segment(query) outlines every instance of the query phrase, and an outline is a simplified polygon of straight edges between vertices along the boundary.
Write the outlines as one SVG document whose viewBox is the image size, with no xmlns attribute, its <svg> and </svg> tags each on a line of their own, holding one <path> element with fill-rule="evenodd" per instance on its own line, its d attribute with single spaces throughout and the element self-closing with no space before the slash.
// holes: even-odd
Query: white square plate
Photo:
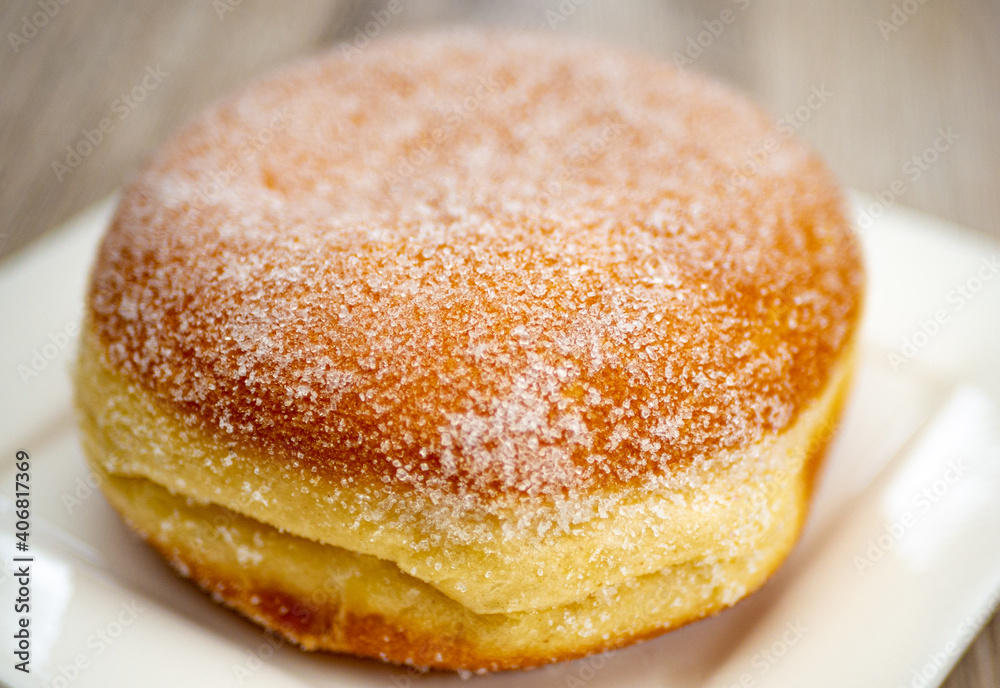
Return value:
<svg viewBox="0 0 1000 688">
<path fill-rule="evenodd" d="M 855 195 L 854 204 L 870 226 L 862 232 L 870 276 L 861 365 L 843 429 L 827 461 L 807 530 L 791 558 L 761 592 L 715 617 L 621 651 L 539 669 L 473 678 L 483 688 L 542 686 L 634 687 L 757 686 L 938 686 L 1000 600 L 1000 260 L 1000 247 L 932 218 Z M 75 434 L 67 372 L 72 363 L 84 283 L 97 242 L 116 201 L 110 198 L 0 266 L 0 384 L 0 680 L 15 687 L 162 686 L 455 686 L 462 677 L 440 673 L 422 675 L 368 661 L 297 651 L 216 604 L 175 575 L 124 527 L 100 495 L 86 469 Z M 12 613 L 21 583 L 11 571 L 15 555 L 14 460 L 18 449 L 30 452 L 30 675 L 14 669 L 17 614 Z"/>
</svg>

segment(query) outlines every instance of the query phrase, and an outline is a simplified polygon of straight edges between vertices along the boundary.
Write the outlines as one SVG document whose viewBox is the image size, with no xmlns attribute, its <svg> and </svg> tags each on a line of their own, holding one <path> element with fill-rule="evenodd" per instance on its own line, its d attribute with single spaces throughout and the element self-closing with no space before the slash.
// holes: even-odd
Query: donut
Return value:
<svg viewBox="0 0 1000 688">
<path fill-rule="evenodd" d="M 159 150 L 126 188 L 97 255 L 87 297 L 74 389 L 84 452 L 110 504 L 171 566 L 222 603 L 300 646 L 440 670 L 487 671 L 530 667 L 625 646 L 713 614 L 760 588 L 794 547 L 805 518 L 816 474 L 848 391 L 864 287 L 861 257 L 836 183 L 817 155 L 728 87 L 646 58 L 577 39 L 464 29 L 386 39 L 362 49 L 342 46 L 271 73 L 207 109 Z"/>
</svg>

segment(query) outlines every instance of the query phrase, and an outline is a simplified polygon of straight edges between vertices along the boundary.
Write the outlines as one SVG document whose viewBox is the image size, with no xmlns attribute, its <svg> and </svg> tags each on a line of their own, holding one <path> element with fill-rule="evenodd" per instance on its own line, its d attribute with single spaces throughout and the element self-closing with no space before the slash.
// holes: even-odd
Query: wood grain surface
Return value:
<svg viewBox="0 0 1000 688">
<path fill-rule="evenodd" d="M 747 92 L 777 117 L 786 117 L 827 160 L 844 184 L 881 195 L 885 202 L 913 206 L 1000 239 L 1000 3 L 977 0 L 663 0 L 656 2 L 601 0 L 400 0 L 403 9 L 378 34 L 459 22 L 528 27 L 538 30 L 592 35 L 720 76 Z M 168 135 L 201 106 L 271 66 L 374 27 L 371 12 L 386 8 L 388 0 L 366 2 L 303 0 L 292 3 L 269 0 L 13 0 L 0 6 L 0 255 L 2 258 L 121 185 Z M 1000 687 L 1000 623 L 996 618 L 983 630 L 944 684 L 950 688 Z"/>
</svg>

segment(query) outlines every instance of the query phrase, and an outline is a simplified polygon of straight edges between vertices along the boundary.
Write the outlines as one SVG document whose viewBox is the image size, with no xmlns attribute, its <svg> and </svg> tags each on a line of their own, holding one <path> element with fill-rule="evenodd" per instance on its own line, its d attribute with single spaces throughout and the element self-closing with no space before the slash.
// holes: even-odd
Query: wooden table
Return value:
<svg viewBox="0 0 1000 688">
<path fill-rule="evenodd" d="M 524 26 L 546 31 L 587 33 L 721 76 L 746 91 L 778 117 L 790 116 L 801 135 L 820 151 L 846 185 L 881 194 L 886 203 L 912 205 L 1000 239 L 1000 6 L 981 0 L 820 0 L 735 0 L 638 2 L 609 0 L 402 0 L 403 9 L 378 34 L 459 21 Z M 12 252 L 125 182 L 144 158 L 188 116 L 219 94 L 271 66 L 343 38 L 354 37 L 388 1 L 177 0 L 173 2 L 105 0 L 17 0 L 3 3 L 0 21 L 0 257 Z M 1000 686 L 1000 620 L 993 618 L 944 684 L 950 688 Z M 828 95 L 804 117 L 794 115 L 816 90 Z"/>
</svg>

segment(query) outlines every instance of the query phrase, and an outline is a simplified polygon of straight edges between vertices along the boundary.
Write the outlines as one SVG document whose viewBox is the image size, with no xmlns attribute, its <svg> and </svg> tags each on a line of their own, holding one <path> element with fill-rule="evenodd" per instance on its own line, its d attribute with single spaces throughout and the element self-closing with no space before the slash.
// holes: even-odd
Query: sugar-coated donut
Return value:
<svg viewBox="0 0 1000 688">
<path fill-rule="evenodd" d="M 221 601 L 303 646 L 428 667 L 480 670 L 526 667 L 626 645 L 726 608 L 760 586 L 788 554 L 801 528 L 819 458 L 834 426 L 849 378 L 863 290 L 862 262 L 835 184 L 818 158 L 729 89 L 648 59 L 555 37 L 463 30 L 343 47 L 266 77 L 203 113 L 157 154 L 128 188 L 96 258 L 75 385 L 84 447 L 111 504 L 177 569 Z"/>
</svg>

